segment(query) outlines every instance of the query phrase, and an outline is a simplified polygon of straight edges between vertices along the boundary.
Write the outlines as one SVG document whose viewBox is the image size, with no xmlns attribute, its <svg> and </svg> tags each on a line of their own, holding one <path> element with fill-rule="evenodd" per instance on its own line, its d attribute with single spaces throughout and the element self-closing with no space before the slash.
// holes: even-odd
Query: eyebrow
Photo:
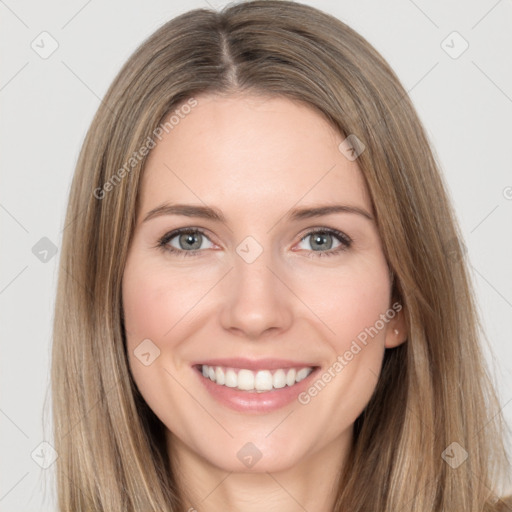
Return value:
<svg viewBox="0 0 512 512">
<path fill-rule="evenodd" d="M 226 224 L 226 219 L 222 212 L 216 208 L 207 206 L 184 204 L 174 204 L 164 203 L 148 212 L 142 222 L 146 222 L 153 218 L 165 215 L 179 215 L 206 219 Z M 356 214 L 364 217 L 371 221 L 374 220 L 371 214 L 364 209 L 356 206 L 332 204 L 330 205 L 322 205 L 311 207 L 296 208 L 288 212 L 284 217 L 290 221 L 295 221 L 337 213 L 345 213 Z"/>
</svg>

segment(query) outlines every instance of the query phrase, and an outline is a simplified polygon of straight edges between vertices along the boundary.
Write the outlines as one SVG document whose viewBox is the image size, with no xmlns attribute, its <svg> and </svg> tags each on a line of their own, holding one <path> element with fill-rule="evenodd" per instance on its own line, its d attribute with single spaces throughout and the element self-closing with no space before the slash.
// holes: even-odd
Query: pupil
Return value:
<svg viewBox="0 0 512 512">
<path fill-rule="evenodd" d="M 187 246 L 187 247 L 192 249 L 196 249 L 200 248 L 201 242 L 197 243 L 198 236 L 195 234 L 185 234 L 181 236 L 182 247 L 183 246 Z M 196 240 L 195 244 L 194 240 Z"/>
<path fill-rule="evenodd" d="M 326 241 L 328 236 L 331 236 L 327 234 L 322 235 L 318 234 L 314 236 L 312 245 L 314 250 L 316 250 L 319 248 L 326 248 L 324 247 L 330 248 L 331 244 L 327 244 Z M 315 249 L 315 244 L 317 247 L 317 249 Z"/>
</svg>

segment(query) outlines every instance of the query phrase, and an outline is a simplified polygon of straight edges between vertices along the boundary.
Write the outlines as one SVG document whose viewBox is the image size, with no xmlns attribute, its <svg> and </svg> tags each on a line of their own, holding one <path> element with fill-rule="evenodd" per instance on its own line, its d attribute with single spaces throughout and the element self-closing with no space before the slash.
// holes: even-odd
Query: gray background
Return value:
<svg viewBox="0 0 512 512">
<path fill-rule="evenodd" d="M 58 262 L 68 191 L 80 146 L 100 100 L 120 67 L 142 40 L 173 16 L 196 7 L 208 7 L 206 0 L 175 2 L 73 0 L 48 2 L 0 0 L 1 48 L 0 102 L 1 158 L 0 216 L 2 244 L 0 271 L 1 386 L 0 413 L 1 441 L 0 511 L 55 510 L 55 499 L 50 487 L 44 496 L 45 482 L 52 482 L 52 450 L 41 442 L 51 442 L 51 418 L 43 419 L 43 408 L 51 406 L 48 391 L 51 329 Z M 512 141 L 512 68 L 512 1 L 492 0 L 448 2 L 419 0 L 365 1 L 311 0 L 304 2 L 336 15 L 367 38 L 387 59 L 410 94 L 437 153 L 462 228 L 482 318 L 495 358 L 486 357 L 492 362 L 507 424 L 512 425 L 512 264 Z M 52 44 L 59 44 L 55 52 L 47 57 Z M 227 3 L 210 1 L 210 5 L 217 8 Z M 466 40 L 469 47 L 460 56 Z M 52 37 L 39 35 L 46 30 Z"/>
</svg>

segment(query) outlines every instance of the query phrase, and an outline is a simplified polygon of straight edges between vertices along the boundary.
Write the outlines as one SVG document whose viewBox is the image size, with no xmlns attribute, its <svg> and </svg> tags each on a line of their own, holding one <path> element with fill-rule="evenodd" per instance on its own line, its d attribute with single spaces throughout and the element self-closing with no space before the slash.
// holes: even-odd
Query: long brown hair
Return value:
<svg viewBox="0 0 512 512">
<path fill-rule="evenodd" d="M 230 5 L 220 12 L 196 8 L 166 23 L 138 48 L 116 77 L 101 104 L 84 141 L 73 180 L 64 230 L 55 314 L 51 377 L 59 507 L 67 511 L 179 511 L 183 507 L 166 451 L 163 426 L 143 400 L 130 374 L 126 351 L 121 290 L 123 271 L 135 224 L 139 190 L 146 154 L 141 148 L 155 142 L 155 135 L 171 113 L 193 103 L 203 93 L 231 94 L 239 92 L 286 97 L 313 105 L 344 137 L 354 133 L 367 147 L 357 160 L 370 193 L 385 255 L 394 275 L 393 296 L 403 304 L 408 332 L 407 343 L 385 352 L 382 371 L 373 397 L 355 424 L 354 444 L 344 472 L 340 477 L 334 511 L 428 511 L 481 512 L 492 508 L 506 469 L 500 409 L 479 344 L 482 336 L 460 234 L 439 170 L 423 128 L 407 94 L 389 65 L 367 41 L 339 20 L 310 6 L 282 0 L 258 0 Z M 468 457 L 457 468 L 447 462 L 454 450 Z"/>
</svg>

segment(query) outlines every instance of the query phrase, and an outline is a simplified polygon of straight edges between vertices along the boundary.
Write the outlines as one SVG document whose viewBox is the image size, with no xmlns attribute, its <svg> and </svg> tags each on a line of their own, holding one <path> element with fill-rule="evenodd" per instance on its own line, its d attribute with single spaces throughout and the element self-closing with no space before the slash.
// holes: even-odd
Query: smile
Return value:
<svg viewBox="0 0 512 512">
<path fill-rule="evenodd" d="M 242 391 L 257 393 L 261 393 L 283 388 L 287 386 L 291 387 L 308 377 L 314 369 L 313 367 L 289 368 L 284 369 L 280 368 L 272 370 L 261 370 L 255 371 L 243 368 L 234 368 L 219 366 L 211 366 L 204 364 L 198 367 L 204 377 L 210 380 L 218 385 L 236 389 Z"/>
</svg>

